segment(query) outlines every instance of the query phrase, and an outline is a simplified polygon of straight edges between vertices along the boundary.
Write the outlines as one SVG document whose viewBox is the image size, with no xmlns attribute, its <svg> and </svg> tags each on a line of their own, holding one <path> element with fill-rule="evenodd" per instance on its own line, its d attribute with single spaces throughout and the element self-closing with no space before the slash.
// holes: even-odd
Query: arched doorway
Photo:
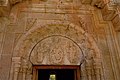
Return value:
<svg viewBox="0 0 120 80">
<path fill-rule="evenodd" d="M 14 74 L 11 76 L 11 80 L 13 77 L 13 80 L 19 80 L 21 77 L 22 75 L 22 80 L 33 80 L 37 78 L 33 76 L 36 75 L 36 71 L 34 73 L 34 65 L 35 66 L 37 65 L 38 67 L 42 65 L 50 66 L 54 66 L 54 68 L 57 68 L 56 72 L 58 72 L 58 70 L 57 66 L 62 66 L 64 69 L 68 64 L 67 70 L 71 65 L 73 66 L 77 66 L 81 67 L 78 69 L 78 67 L 74 70 L 78 72 L 75 74 L 82 77 L 78 71 L 80 71 L 82 75 L 86 75 L 86 76 L 88 80 L 95 79 L 100 79 L 101 75 L 101 59 L 99 50 L 95 42 L 91 36 L 86 32 L 82 29 L 82 25 L 81 27 L 68 22 L 64 22 L 64 25 L 60 20 L 57 24 L 57 22 L 50 22 L 53 24 L 47 24 L 43 26 L 34 27 L 27 32 L 19 41 L 15 49 L 11 71 Z M 75 78 L 79 80 L 81 78 Z M 61 70 L 63 70 L 62 67 Z M 35 69 L 36 70 L 38 70 L 39 69 Z M 18 71 L 22 70 L 21 71 L 21 72 Z M 84 72 L 85 69 L 85 74 Z M 93 71 L 94 69 L 94 73 Z"/>
<path fill-rule="evenodd" d="M 37 43 L 36 44 L 32 49 L 30 52 L 29 56 L 29 60 L 33 66 L 33 80 L 64 80 L 80 80 L 80 64 L 82 64 L 82 62 L 81 62 L 84 57 L 82 50 L 78 44 L 73 40 L 68 37 L 60 35 L 50 35 L 52 36 L 48 36 L 42 39 Z"/>
</svg>

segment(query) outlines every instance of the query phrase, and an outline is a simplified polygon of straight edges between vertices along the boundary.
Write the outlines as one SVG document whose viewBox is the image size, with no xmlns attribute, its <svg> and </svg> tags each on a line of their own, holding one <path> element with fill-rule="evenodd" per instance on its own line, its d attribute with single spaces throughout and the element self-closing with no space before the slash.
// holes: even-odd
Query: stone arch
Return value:
<svg viewBox="0 0 120 80">
<path fill-rule="evenodd" d="M 81 63 L 82 59 L 84 56 L 83 52 L 80 46 L 73 40 L 66 36 L 58 35 L 50 35 L 52 36 L 48 36 L 42 39 L 38 42 L 35 45 L 31 50 L 29 56 L 29 61 L 33 64 L 38 65 L 43 63 L 41 62 L 44 62 L 43 65 L 56 65 L 54 64 L 61 65 L 79 65 Z M 46 59 L 47 61 L 45 62 L 43 61 L 44 57 L 48 57 Z M 36 50 L 37 48 L 37 52 L 36 54 Z M 65 59 L 66 57 L 68 59 Z M 37 61 L 34 60 L 38 59 L 37 60 Z M 37 57 L 36 55 L 37 53 Z M 64 59 L 62 59 L 63 57 Z M 53 52 L 54 51 L 56 52 Z M 78 56 L 79 55 L 81 56 Z"/>
<path fill-rule="evenodd" d="M 86 73 L 83 72 L 83 76 L 84 74 L 86 75 L 88 79 L 100 79 L 101 75 L 101 58 L 99 49 L 91 35 L 89 35 L 83 28 L 82 30 L 82 25 L 80 26 L 75 25 L 66 21 L 64 24 L 61 21 L 55 22 L 54 21 L 50 23 L 52 24 L 48 24 L 41 26 L 34 27 L 29 30 L 18 42 L 14 50 L 13 59 L 13 64 L 16 64 L 16 67 L 15 65 L 11 66 L 13 67 L 13 73 L 14 71 L 17 73 L 14 73 L 14 80 L 18 80 L 17 79 L 19 75 L 19 69 L 22 69 L 22 71 L 24 71 L 23 68 L 24 69 L 29 72 L 29 69 L 27 69 L 32 67 L 29 57 L 32 50 L 33 49 L 35 48 L 37 44 L 45 38 L 49 36 L 58 36 L 62 35 L 62 36 L 66 37 L 76 43 L 80 48 L 83 55 L 85 55 L 81 58 L 83 59 L 77 58 L 77 60 L 80 60 L 80 63 L 74 63 L 72 64 L 72 62 L 68 64 L 70 64 L 75 65 L 79 65 L 83 64 L 83 68 L 82 69 L 83 71 L 86 70 Z M 92 77 L 92 71 L 94 68 L 95 70 L 94 74 L 96 75 L 96 78 Z M 27 72 L 24 75 L 31 76 L 26 74 Z M 65 38 L 64 38 L 63 41 L 67 39 Z M 51 63 L 54 64 L 54 63 L 55 62 Z M 40 63 L 39 63 L 37 64 L 42 64 Z M 60 38 L 62 39 L 61 36 Z M 48 63 L 47 65 L 49 65 Z M 58 63 L 57 65 L 59 65 Z"/>
</svg>

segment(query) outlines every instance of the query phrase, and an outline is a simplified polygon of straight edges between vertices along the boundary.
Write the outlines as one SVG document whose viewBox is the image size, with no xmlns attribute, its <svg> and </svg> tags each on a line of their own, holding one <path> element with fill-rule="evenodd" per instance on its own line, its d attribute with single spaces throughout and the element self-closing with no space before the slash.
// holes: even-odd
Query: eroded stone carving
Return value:
<svg viewBox="0 0 120 80">
<path fill-rule="evenodd" d="M 43 60 L 45 51 L 43 47 L 42 46 L 38 46 L 36 50 L 35 50 L 37 54 L 36 57 L 38 63 L 41 63 Z"/>
<path fill-rule="evenodd" d="M 94 69 L 96 72 L 100 70 L 100 65 L 97 65 L 102 62 L 99 62 L 100 58 L 100 52 L 99 52 L 95 42 L 94 41 L 90 35 L 81 28 L 81 26 L 77 26 L 71 23 L 61 24 L 63 22 L 58 21 L 54 22 L 50 21 L 52 22 L 46 23 L 48 25 L 43 25 L 45 26 L 31 28 L 27 34 L 23 37 L 23 42 L 19 43 L 24 45 L 20 46 L 18 54 L 19 55 L 25 58 L 33 64 L 36 65 L 80 65 L 82 60 L 83 64 L 84 62 L 86 73 L 83 74 L 87 75 L 87 78 L 91 79 L 95 79 L 93 74 L 96 74 L 94 73 L 93 72 Z M 99 75 L 102 76 L 98 73 L 95 75 L 99 77 Z M 99 60 L 97 61 L 95 59 L 95 58 Z M 99 68 L 97 67 L 96 69 L 96 66 L 99 66 Z M 30 57 L 30 59 L 27 58 Z M 82 53 L 83 51 L 83 55 Z M 95 63 L 99 63 L 97 64 Z"/>
<path fill-rule="evenodd" d="M 96 7 L 101 9 L 102 8 L 105 6 L 104 0 L 92 0 L 91 5 L 96 6 Z"/>
<path fill-rule="evenodd" d="M 0 0 L 0 5 L 4 5 L 6 1 L 7 0 Z"/>
<path fill-rule="evenodd" d="M 31 61 L 35 64 L 79 64 L 80 60 L 81 62 L 81 57 L 83 56 L 82 52 L 78 46 L 78 44 L 77 46 L 74 42 L 67 38 L 59 35 L 55 35 L 50 37 L 49 37 L 45 39 L 38 43 L 38 44 L 35 48 L 31 54 Z M 67 58 L 67 60 L 64 59 Z"/>
<path fill-rule="evenodd" d="M 10 79 L 15 80 L 19 79 L 18 78 L 18 74 L 20 70 L 21 64 L 21 58 L 19 57 L 14 57 L 12 58 L 13 66 L 12 64 L 13 70 L 13 75 Z M 13 76 L 13 79 L 12 78 Z"/>
<path fill-rule="evenodd" d="M 70 43 L 68 43 L 66 49 L 67 47 L 67 51 L 68 59 L 71 63 L 78 63 L 79 59 L 79 56 L 76 55 L 79 55 L 79 49 L 76 48 L 79 48 L 75 45 Z"/>
<path fill-rule="evenodd" d="M 58 64 L 59 62 L 59 64 L 63 62 L 64 53 L 62 47 L 60 46 L 56 46 L 58 45 L 54 46 L 53 48 L 50 52 L 50 57 L 49 55 L 50 63 L 54 64 Z"/>
</svg>

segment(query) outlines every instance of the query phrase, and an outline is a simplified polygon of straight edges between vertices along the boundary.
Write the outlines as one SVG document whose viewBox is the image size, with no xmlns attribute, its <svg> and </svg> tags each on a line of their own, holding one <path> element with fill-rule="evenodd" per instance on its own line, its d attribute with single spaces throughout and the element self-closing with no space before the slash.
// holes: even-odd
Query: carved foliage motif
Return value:
<svg viewBox="0 0 120 80">
<path fill-rule="evenodd" d="M 23 42 L 23 45 L 21 46 L 19 51 L 21 51 L 19 54 L 23 56 L 25 59 L 28 58 L 28 54 L 29 55 L 29 59 L 33 64 L 34 65 L 80 65 L 81 63 L 81 61 L 84 65 L 84 70 L 82 67 L 82 71 L 84 72 L 80 73 L 83 75 L 88 75 L 89 79 L 90 80 L 91 80 L 92 70 L 96 70 L 97 72 L 96 65 L 98 69 L 98 64 L 95 63 L 99 61 L 98 59 L 94 61 L 94 58 L 92 58 L 97 56 L 94 54 L 99 54 L 99 52 L 95 51 L 97 49 L 93 42 L 94 42 L 88 34 L 83 31 L 80 27 L 76 26 L 73 24 L 63 24 L 51 22 L 54 24 L 49 24 L 47 27 L 46 25 L 44 26 L 33 28 L 32 27 L 33 31 L 31 30 L 28 35 L 27 33 L 25 36 L 25 38 Z M 87 71 L 86 74 L 84 71 Z M 83 59 L 84 61 L 83 63 L 82 61 Z M 93 79 L 96 80 L 98 79 Z M 30 55 L 29 53 L 30 51 Z"/>
<path fill-rule="evenodd" d="M 41 46 L 38 46 L 36 50 L 35 50 L 37 55 L 36 56 L 37 62 L 40 63 L 43 61 L 44 56 L 44 52 L 45 52 L 43 48 L 44 47 L 40 47 L 43 45 L 39 45 Z"/>
<path fill-rule="evenodd" d="M 45 39 L 39 42 L 35 48 L 33 50 L 31 54 L 31 61 L 35 64 L 41 64 L 39 63 L 44 64 L 78 64 L 82 55 L 82 51 L 80 49 L 74 42 L 67 38 L 62 36 L 59 36 L 55 35 L 57 36 L 52 36 Z M 64 59 L 67 57 L 67 60 Z M 79 55 L 81 56 L 78 56 Z"/>
<path fill-rule="evenodd" d="M 79 49 L 75 49 L 77 48 L 75 44 L 68 43 L 67 46 L 67 50 L 68 60 L 72 63 L 76 63 L 80 60 L 78 60 L 79 58 L 78 54 L 79 56 Z"/>
<path fill-rule="evenodd" d="M 86 56 L 90 53 L 89 52 L 88 48 L 90 48 L 90 44 L 84 34 L 78 31 L 75 26 L 72 26 L 72 24 L 67 24 L 66 26 L 62 25 L 56 23 L 45 27 L 44 26 L 40 28 L 36 29 L 37 30 L 33 33 L 32 31 L 31 34 L 30 33 L 29 38 L 26 39 L 22 49 L 20 53 L 26 53 L 31 52 L 30 55 L 30 59 L 34 64 L 67 64 L 79 64 L 81 62 L 81 58 L 84 59 L 81 56 Z M 23 54 L 24 55 L 25 55 L 24 58 L 28 57 L 29 55 L 29 54 Z M 80 56 L 78 56 L 79 54 Z M 28 52 L 25 52 L 26 51 Z"/>
</svg>

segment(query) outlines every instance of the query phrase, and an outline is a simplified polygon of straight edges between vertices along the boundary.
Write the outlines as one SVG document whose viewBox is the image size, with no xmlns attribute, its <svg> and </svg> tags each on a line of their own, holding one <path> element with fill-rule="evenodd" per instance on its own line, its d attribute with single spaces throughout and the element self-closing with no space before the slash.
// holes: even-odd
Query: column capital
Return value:
<svg viewBox="0 0 120 80">
<path fill-rule="evenodd" d="M 21 57 L 12 57 L 12 61 L 15 62 L 20 62 L 21 61 Z"/>
</svg>

